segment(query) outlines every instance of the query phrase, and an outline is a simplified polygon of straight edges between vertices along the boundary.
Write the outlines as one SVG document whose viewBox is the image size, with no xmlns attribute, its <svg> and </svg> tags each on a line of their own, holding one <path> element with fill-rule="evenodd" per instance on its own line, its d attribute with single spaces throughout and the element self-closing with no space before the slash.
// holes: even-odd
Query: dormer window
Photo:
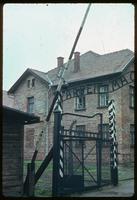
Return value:
<svg viewBox="0 0 137 200">
<path fill-rule="evenodd" d="M 32 82 L 32 87 L 35 87 L 35 79 L 33 77 Z"/>
<path fill-rule="evenodd" d="M 27 83 L 27 87 L 30 88 L 30 80 L 28 80 Z"/>
</svg>

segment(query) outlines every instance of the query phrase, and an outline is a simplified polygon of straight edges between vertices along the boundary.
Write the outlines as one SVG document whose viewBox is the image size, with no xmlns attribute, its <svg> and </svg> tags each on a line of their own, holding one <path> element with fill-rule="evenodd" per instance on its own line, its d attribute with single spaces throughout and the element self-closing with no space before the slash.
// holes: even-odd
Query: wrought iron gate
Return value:
<svg viewBox="0 0 137 200">
<path fill-rule="evenodd" d="M 73 192 L 78 192 L 99 187 L 106 184 L 109 184 L 111 179 L 110 172 L 110 140 L 103 139 L 102 130 L 102 126 L 103 116 L 100 112 L 92 116 L 81 115 L 70 113 L 65 113 L 61 114 L 57 109 L 54 114 L 55 114 L 54 135 L 53 158 L 53 186 L 52 190 L 53 192 L 53 196 L 61 196 L 69 194 Z M 100 129 L 96 132 L 76 130 L 74 129 L 69 129 L 61 126 L 61 121 L 64 116 L 69 116 L 70 118 L 74 117 L 75 119 L 78 117 L 90 119 L 97 117 L 99 118 Z"/>
</svg>

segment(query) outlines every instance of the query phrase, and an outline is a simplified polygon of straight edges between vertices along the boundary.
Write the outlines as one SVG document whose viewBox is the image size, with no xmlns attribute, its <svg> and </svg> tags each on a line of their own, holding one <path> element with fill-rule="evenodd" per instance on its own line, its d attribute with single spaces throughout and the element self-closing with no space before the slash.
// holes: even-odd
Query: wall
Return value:
<svg viewBox="0 0 137 200">
<path fill-rule="evenodd" d="M 129 85 L 127 85 L 112 93 L 109 93 L 109 99 L 115 99 L 116 117 L 116 124 L 117 136 L 119 156 L 119 161 L 122 162 L 125 156 L 128 155 L 125 160 L 125 161 L 129 160 L 133 160 L 134 149 L 130 148 L 129 139 L 130 141 L 129 128 L 129 124 L 134 122 L 134 111 L 129 108 L 129 93 Z M 36 100 L 35 104 L 36 106 L 35 110 L 35 114 L 41 117 L 41 120 L 44 120 L 46 118 L 47 110 L 50 106 L 52 102 L 53 98 L 53 91 L 50 92 L 50 95 L 47 100 L 48 91 L 48 87 L 43 83 L 36 78 L 36 84 L 35 88 L 27 89 L 27 80 L 35 77 L 29 76 L 18 88 L 15 93 L 15 98 L 20 110 L 27 111 L 27 97 L 34 95 Z M 44 127 L 45 136 L 44 141 L 40 150 L 38 157 L 38 159 L 43 159 L 45 155 L 49 151 L 53 144 L 53 134 L 54 118 L 54 114 L 52 114 L 50 121 L 47 126 L 45 122 L 34 125 L 30 125 L 25 127 L 25 141 L 28 139 L 33 142 L 30 145 L 25 142 L 25 158 L 29 160 L 32 156 L 37 138 L 37 136 Z M 64 112 L 68 112 L 81 114 L 86 115 L 92 115 L 100 111 L 103 115 L 103 123 L 109 123 L 108 118 L 108 108 L 98 108 L 98 94 L 93 94 L 91 95 L 86 95 L 86 110 L 82 111 L 75 111 L 75 98 L 72 98 L 63 102 L 63 106 Z M 98 131 L 99 118 L 97 117 L 93 119 L 77 118 L 77 125 L 86 125 L 86 131 Z M 62 122 L 62 125 L 69 129 L 71 124 L 75 117 L 65 117 Z M 133 68 L 133 65 L 126 69 L 127 72 L 131 68 Z M 32 131 L 35 132 L 35 137 L 33 137 Z"/>
<path fill-rule="evenodd" d="M 16 107 L 15 103 L 14 98 L 12 95 L 8 95 L 7 93 L 8 92 L 3 90 L 3 95 L 2 96 L 3 100 L 2 98 L 3 104 L 5 106 L 7 106 L 12 108 L 16 108 Z"/>
<path fill-rule="evenodd" d="M 24 144 L 24 153 L 25 159 L 31 159 L 35 148 L 35 144 L 37 139 L 37 137 L 42 130 L 44 129 L 45 135 L 46 138 L 47 136 L 45 127 L 45 123 L 44 121 L 46 117 L 47 113 L 47 108 L 48 104 L 47 97 L 48 88 L 46 84 L 42 82 L 37 78 L 31 75 L 30 75 L 26 77 L 26 78 L 18 87 L 14 94 L 16 105 L 17 103 L 18 107 L 19 110 L 27 112 L 27 98 L 33 96 L 34 96 L 34 101 L 35 106 L 34 111 L 35 115 L 39 116 L 41 121 L 41 123 L 39 123 L 31 125 L 26 125 L 24 129 L 25 129 L 24 138 L 25 143 Z M 45 155 L 46 151 L 46 143 L 47 139 L 45 138 L 39 153 L 37 159 L 43 159 Z M 31 79 L 35 78 L 35 87 L 28 88 L 27 85 L 27 80 L 33 80 Z"/>
<path fill-rule="evenodd" d="M 22 196 L 23 192 L 23 126 L 20 121 L 13 119 L 7 117 L 9 116 L 6 116 L 3 120 L 3 149 L 2 168 L 2 175 L 3 190 L 2 192 L 4 196 Z"/>
<path fill-rule="evenodd" d="M 134 147 L 131 146 L 130 128 L 130 124 L 134 124 L 134 109 L 132 108 L 130 108 L 129 88 L 130 85 L 134 86 L 134 83 L 132 83 L 122 88 L 122 98 L 121 102 L 122 108 L 122 146 L 121 150 L 122 158 L 122 162 L 128 162 L 126 161 L 133 162 L 134 162 Z M 128 72 L 131 68 L 133 71 L 134 67 L 132 64 L 129 69 L 128 67 L 125 71 L 127 71 Z"/>
<path fill-rule="evenodd" d="M 120 162 L 129 162 L 134 160 L 134 148 L 130 148 L 130 134 L 129 127 L 130 123 L 134 125 L 134 111 L 129 108 L 129 85 L 127 85 L 117 90 L 112 93 L 109 93 L 109 100 L 114 99 L 115 103 L 116 115 L 116 127 L 117 135 L 116 135 L 118 143 L 119 161 Z M 109 123 L 109 119 L 108 108 L 98 108 L 98 96 L 97 94 L 93 94 L 91 95 L 87 95 L 86 98 L 86 110 L 82 111 L 75 111 L 75 98 L 72 98 L 67 100 L 63 102 L 63 108 L 64 112 L 67 112 L 80 114 L 87 115 L 91 116 L 100 111 L 103 115 L 103 122 L 104 124 Z M 66 128 L 68 129 L 73 121 L 73 120 L 77 119 L 77 121 L 76 125 L 86 125 L 86 130 L 89 131 L 98 131 L 99 117 L 97 117 L 93 119 L 89 119 L 70 116 L 64 116 L 62 121 L 62 125 Z M 52 115 L 51 123 L 49 129 L 49 146 L 52 146 L 52 142 L 53 122 L 53 117 Z M 132 65 L 126 69 L 126 71 L 130 70 L 134 66 Z M 91 148 L 92 144 L 91 142 L 88 149 L 87 147 L 87 151 Z M 75 130 L 75 125 L 74 128 Z"/>
</svg>

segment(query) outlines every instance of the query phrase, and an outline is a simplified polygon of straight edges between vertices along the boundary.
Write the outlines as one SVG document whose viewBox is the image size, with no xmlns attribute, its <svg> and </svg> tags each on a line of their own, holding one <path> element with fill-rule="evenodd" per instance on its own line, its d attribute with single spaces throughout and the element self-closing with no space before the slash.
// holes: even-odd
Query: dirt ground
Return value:
<svg viewBox="0 0 137 200">
<path fill-rule="evenodd" d="M 85 192 L 80 194 L 81 193 L 77 194 L 74 194 L 70 196 L 73 197 L 130 197 L 134 195 L 134 181 L 132 178 L 131 180 L 121 181 L 120 180 L 118 186 L 111 186 L 113 185 L 103 187 L 97 190 Z"/>
</svg>

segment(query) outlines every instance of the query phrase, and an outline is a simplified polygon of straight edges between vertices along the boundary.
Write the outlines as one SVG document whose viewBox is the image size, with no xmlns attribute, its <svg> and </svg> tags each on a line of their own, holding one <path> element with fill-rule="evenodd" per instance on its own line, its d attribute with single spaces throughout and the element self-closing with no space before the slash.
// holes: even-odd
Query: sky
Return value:
<svg viewBox="0 0 137 200">
<path fill-rule="evenodd" d="M 78 31 L 84 16 L 88 4 L 73 3 L 46 4 L 5 4 L 3 10 L 3 90 L 9 90 L 10 88 L 24 72 L 27 68 L 31 68 L 45 72 L 49 71 L 57 66 L 57 57 L 61 56 L 64 57 L 64 62 L 67 62 L 71 50 Z M 100 3 L 96 4 L 91 4 L 90 10 L 88 14 L 87 19 L 77 45 L 75 51 L 78 51 L 83 54 L 90 50 L 99 54 L 104 54 L 125 49 L 129 49 L 134 51 L 134 5 L 125 3 L 123 4 Z"/>
</svg>

